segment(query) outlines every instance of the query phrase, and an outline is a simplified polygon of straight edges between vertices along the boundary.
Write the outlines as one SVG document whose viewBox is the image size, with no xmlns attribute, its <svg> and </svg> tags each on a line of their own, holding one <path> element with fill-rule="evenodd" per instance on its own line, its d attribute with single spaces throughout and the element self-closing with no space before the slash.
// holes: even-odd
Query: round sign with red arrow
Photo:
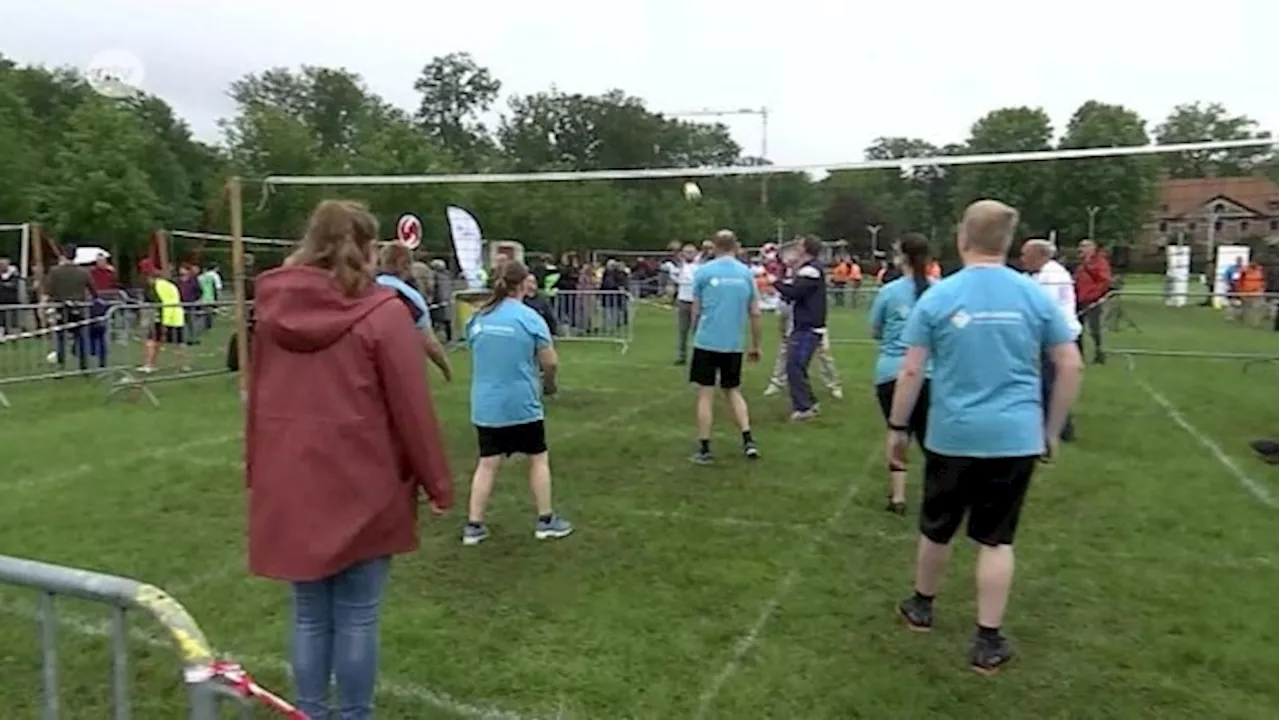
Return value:
<svg viewBox="0 0 1280 720">
<path fill-rule="evenodd" d="M 422 238 L 422 224 L 419 218 L 412 214 L 408 214 L 401 215 L 396 224 L 396 239 L 402 244 L 411 250 L 416 248 L 421 244 Z"/>
</svg>

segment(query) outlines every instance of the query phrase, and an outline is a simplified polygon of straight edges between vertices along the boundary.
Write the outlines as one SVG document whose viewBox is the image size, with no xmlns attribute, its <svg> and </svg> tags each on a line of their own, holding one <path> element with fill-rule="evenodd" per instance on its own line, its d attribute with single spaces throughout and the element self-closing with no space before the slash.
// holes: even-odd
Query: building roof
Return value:
<svg viewBox="0 0 1280 720">
<path fill-rule="evenodd" d="M 1160 194 L 1162 208 L 1161 215 L 1170 218 L 1188 215 L 1199 215 L 1204 205 L 1217 198 L 1223 198 L 1253 211 L 1259 215 L 1275 215 L 1277 210 L 1270 204 L 1280 200 L 1280 186 L 1266 177 L 1230 177 L 1222 178 L 1169 179 L 1160 182 Z"/>
</svg>

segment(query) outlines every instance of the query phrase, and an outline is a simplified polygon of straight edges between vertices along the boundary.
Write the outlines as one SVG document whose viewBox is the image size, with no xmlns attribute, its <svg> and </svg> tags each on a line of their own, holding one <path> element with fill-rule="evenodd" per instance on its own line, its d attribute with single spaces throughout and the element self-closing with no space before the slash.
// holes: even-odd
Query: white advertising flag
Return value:
<svg viewBox="0 0 1280 720">
<path fill-rule="evenodd" d="M 1191 250 L 1190 246 L 1174 245 L 1168 245 L 1166 249 L 1167 259 L 1165 304 L 1174 307 L 1182 307 L 1186 305 L 1188 295 L 1191 257 Z"/>
<path fill-rule="evenodd" d="M 446 213 L 456 256 L 469 289 L 481 289 L 484 284 L 482 278 L 482 231 L 477 221 L 471 213 L 461 207 L 447 206 Z"/>
</svg>

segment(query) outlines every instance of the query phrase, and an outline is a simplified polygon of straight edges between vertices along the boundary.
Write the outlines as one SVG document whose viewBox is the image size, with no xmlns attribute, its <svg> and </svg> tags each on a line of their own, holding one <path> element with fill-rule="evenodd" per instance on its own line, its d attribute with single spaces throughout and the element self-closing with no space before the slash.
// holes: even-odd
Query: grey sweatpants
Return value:
<svg viewBox="0 0 1280 720">
<path fill-rule="evenodd" d="M 677 301 L 676 305 L 677 323 L 677 349 L 676 358 L 677 362 L 683 362 L 687 357 L 688 344 L 689 336 L 692 330 L 692 311 L 693 303 L 689 301 Z"/>
</svg>

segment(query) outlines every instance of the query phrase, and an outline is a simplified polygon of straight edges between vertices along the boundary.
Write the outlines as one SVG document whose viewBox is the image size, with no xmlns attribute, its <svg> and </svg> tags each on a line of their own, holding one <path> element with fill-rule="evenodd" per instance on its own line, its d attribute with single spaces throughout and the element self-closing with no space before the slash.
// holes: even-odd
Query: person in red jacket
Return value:
<svg viewBox="0 0 1280 720">
<path fill-rule="evenodd" d="M 1081 320 L 1094 342 L 1094 364 L 1102 364 L 1105 360 L 1102 339 L 1102 321 L 1104 306 L 1103 300 L 1111 289 L 1112 277 L 1111 268 L 1107 259 L 1093 240 L 1083 240 L 1078 246 L 1080 261 L 1075 270 L 1074 281 L 1078 311 Z M 1083 331 L 1076 340 L 1082 355 L 1084 354 Z"/>
<path fill-rule="evenodd" d="M 390 290 L 373 283 L 374 242 L 379 236 L 376 220 L 358 203 L 326 200 L 315 209 L 299 248 L 282 267 L 258 276 L 245 435 L 249 569 L 256 575 L 292 583 L 292 670 L 299 710 L 313 718 L 329 717 L 330 677 L 336 678 L 343 717 L 371 717 L 376 679 L 379 607 L 393 555 L 416 551 L 419 493 L 425 493 L 437 514 L 454 504 L 453 482 L 429 389 L 420 335 L 406 306 Z"/>
</svg>

